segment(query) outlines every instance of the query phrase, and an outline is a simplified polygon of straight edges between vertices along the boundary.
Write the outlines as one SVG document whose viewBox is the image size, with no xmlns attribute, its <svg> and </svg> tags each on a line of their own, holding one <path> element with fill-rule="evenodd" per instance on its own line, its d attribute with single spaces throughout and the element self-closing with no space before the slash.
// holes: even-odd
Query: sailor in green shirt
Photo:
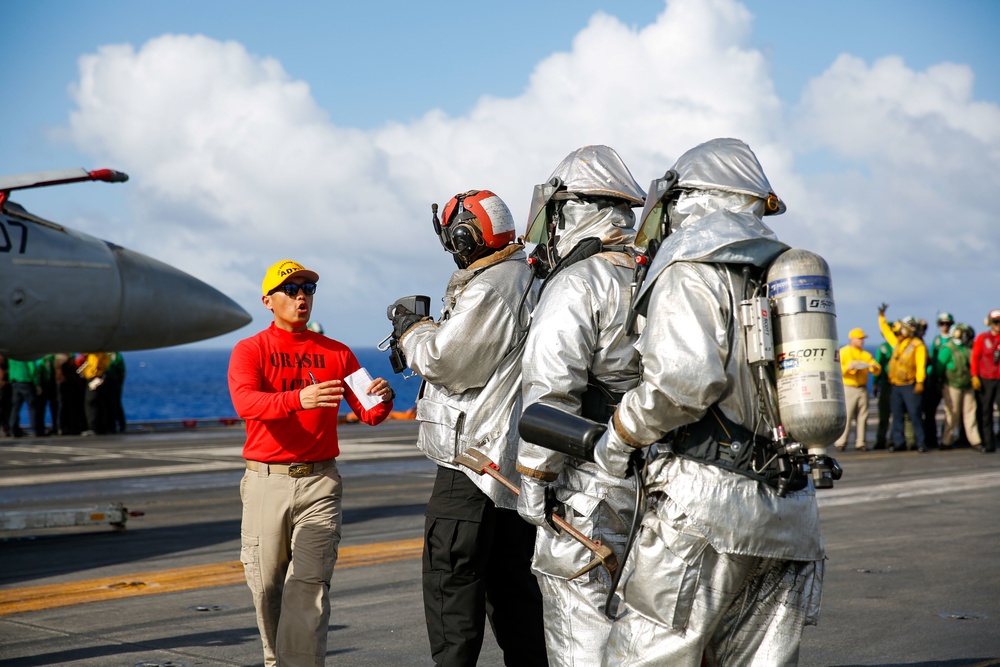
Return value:
<svg viewBox="0 0 1000 667">
<path fill-rule="evenodd" d="M 933 339 L 927 357 L 927 372 L 921 408 L 924 416 L 924 428 L 928 447 L 939 446 L 936 416 L 938 407 L 942 401 L 946 383 L 944 379 L 944 370 L 937 361 L 937 354 L 940 348 L 950 337 L 950 331 L 954 324 L 954 317 L 949 312 L 941 312 L 938 316 L 936 323 L 939 328 L 939 332 Z"/>
<path fill-rule="evenodd" d="M 9 417 L 9 427 L 12 437 L 20 437 L 24 435 L 20 425 L 20 415 L 22 406 L 26 405 L 35 435 L 44 434 L 44 425 L 39 428 L 34 407 L 39 385 L 38 371 L 34 362 L 11 359 L 8 362 L 8 380 L 12 386 L 11 409 Z"/>
<path fill-rule="evenodd" d="M 891 396 L 892 386 L 889 381 L 888 372 L 884 372 L 874 377 L 873 383 L 874 387 L 874 393 L 877 399 L 878 425 L 874 449 L 885 449 L 891 413 Z M 883 342 L 879 347 L 875 356 L 876 361 L 882 369 L 888 369 L 888 365 L 892 355 L 892 346 L 887 342 Z"/>
<path fill-rule="evenodd" d="M 962 322 L 952 326 L 951 337 L 939 347 L 935 359 L 935 366 L 942 368 L 943 394 L 945 409 L 945 423 L 940 448 L 950 448 L 955 439 L 955 431 L 960 424 L 964 425 L 966 436 L 970 444 L 975 447 L 981 446 L 981 439 L 978 432 L 976 415 L 977 405 L 972 385 L 970 368 L 971 354 L 972 328 Z"/>
</svg>

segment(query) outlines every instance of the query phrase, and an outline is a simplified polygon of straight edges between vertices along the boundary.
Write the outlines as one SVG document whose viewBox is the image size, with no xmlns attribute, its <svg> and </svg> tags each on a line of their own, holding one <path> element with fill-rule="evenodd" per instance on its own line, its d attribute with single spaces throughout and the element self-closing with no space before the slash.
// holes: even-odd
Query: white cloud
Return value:
<svg viewBox="0 0 1000 667">
<path fill-rule="evenodd" d="M 809 84 L 798 108 L 786 113 L 776 95 L 764 54 L 750 47 L 752 16 L 734 0 L 674 0 L 648 25 L 632 29 L 610 15 L 597 14 L 577 36 L 570 51 L 553 54 L 539 62 L 521 94 L 511 98 L 481 97 L 466 116 L 452 117 L 434 109 L 412 122 L 394 122 L 369 131 L 335 125 L 311 97 L 307 83 L 293 80 L 276 61 L 249 53 L 239 44 L 198 36 L 164 35 L 138 48 L 114 44 L 82 58 L 71 123 L 73 139 L 89 155 L 132 173 L 137 248 L 218 285 L 264 321 L 256 288 L 265 265 L 291 256 L 322 274 L 316 314 L 331 334 L 356 345 L 372 345 L 388 331 L 383 307 L 404 293 L 429 293 L 436 302 L 454 265 L 432 236 L 429 205 L 471 187 L 490 188 L 508 202 L 522 231 L 533 184 L 543 181 L 562 157 L 582 144 L 603 142 L 616 148 L 644 187 L 688 147 L 720 135 L 748 140 L 791 212 L 772 224 L 782 239 L 823 253 L 833 266 L 842 328 L 870 324 L 875 302 L 911 303 L 933 318 L 933 309 L 967 304 L 972 316 L 993 306 L 963 284 L 942 288 L 934 275 L 947 266 L 984 266 L 996 255 L 996 233 L 990 234 L 987 198 L 997 187 L 998 106 L 972 100 L 972 74 L 967 67 L 945 63 L 916 73 L 895 57 L 868 64 L 844 55 Z M 850 166 L 827 173 L 801 173 L 795 161 L 817 152 L 832 154 Z"/>
<path fill-rule="evenodd" d="M 810 220 L 807 236 L 835 268 L 838 306 L 860 324 L 870 326 L 879 301 L 897 305 L 889 314 L 898 318 L 908 313 L 931 320 L 939 310 L 947 310 L 981 330 L 983 315 L 996 304 L 995 295 L 984 288 L 1000 279 L 997 257 L 1000 240 L 990 201 L 1000 186 L 1000 107 L 972 99 L 974 75 L 968 66 L 942 63 L 920 72 L 909 69 L 901 59 L 892 55 L 869 64 L 845 54 L 809 83 L 795 112 L 791 139 L 800 151 L 820 150 L 847 161 L 851 169 L 799 177 L 803 220 Z"/>
</svg>

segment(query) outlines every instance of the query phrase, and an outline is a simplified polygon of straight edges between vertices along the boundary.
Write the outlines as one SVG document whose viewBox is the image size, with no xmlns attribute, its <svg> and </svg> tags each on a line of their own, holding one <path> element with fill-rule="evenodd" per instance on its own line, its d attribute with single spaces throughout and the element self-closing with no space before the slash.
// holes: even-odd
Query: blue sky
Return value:
<svg viewBox="0 0 1000 667">
<path fill-rule="evenodd" d="M 227 345 L 267 323 L 257 290 L 263 267 L 287 255 L 317 269 L 322 276 L 315 314 L 331 334 L 353 345 L 371 346 L 388 331 L 383 308 L 399 296 L 420 291 L 438 299 L 453 265 L 429 230 L 429 205 L 472 187 L 493 189 L 506 200 L 522 228 L 532 185 L 545 179 L 562 157 L 584 143 L 606 143 L 618 149 L 641 185 L 660 175 L 683 150 L 715 136 L 738 136 L 753 147 L 790 213 L 770 222 L 782 240 L 824 254 L 833 269 L 841 338 L 855 325 L 875 332 L 875 306 L 886 300 L 892 316 L 933 317 L 944 308 L 981 330 L 986 311 L 999 306 L 997 254 L 1000 244 L 992 202 L 1000 184 L 1000 50 L 995 39 L 1000 5 L 989 1 L 800 2 L 712 0 L 466 3 L 194 2 L 98 2 L 35 0 L 5 7 L 6 38 L 0 43 L 7 93 L 1 115 L 0 174 L 77 166 L 122 168 L 133 178 L 126 186 L 80 185 L 20 193 L 14 199 L 37 213 L 176 265 L 229 293 L 256 317 L 253 325 L 210 344 Z"/>
</svg>

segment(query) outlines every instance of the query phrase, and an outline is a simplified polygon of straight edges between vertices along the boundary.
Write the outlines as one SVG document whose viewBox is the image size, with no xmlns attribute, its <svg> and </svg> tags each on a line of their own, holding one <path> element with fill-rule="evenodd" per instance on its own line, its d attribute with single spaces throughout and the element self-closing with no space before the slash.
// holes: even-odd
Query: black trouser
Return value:
<svg viewBox="0 0 1000 667">
<path fill-rule="evenodd" d="M 891 413 L 891 401 L 892 385 L 886 384 L 879 385 L 878 408 L 878 422 L 875 446 L 877 450 L 885 447 L 887 443 L 887 436 L 889 429 Z"/>
<path fill-rule="evenodd" d="M 541 594 L 530 566 L 534 548 L 535 527 L 522 520 L 515 510 L 499 509 L 463 472 L 439 467 L 432 494 L 427 506 L 422 571 L 424 606 L 429 640 L 435 664 L 444 667 L 472 667 L 476 665 L 484 637 L 485 621 L 487 617 L 508 666 L 547 666 L 543 631 Z"/>
<path fill-rule="evenodd" d="M 979 420 L 982 439 L 982 446 L 984 451 L 995 451 L 994 407 L 1000 397 L 1000 380 L 994 379 L 981 379 L 981 387 L 980 420 Z"/>
<path fill-rule="evenodd" d="M 937 424 L 936 417 L 937 409 L 942 399 L 942 386 L 940 380 L 933 376 L 928 376 L 925 382 L 924 391 L 922 395 L 922 408 L 924 420 L 924 430 L 927 447 L 936 447 L 939 445 Z"/>
<path fill-rule="evenodd" d="M 107 383 L 103 383 L 95 389 L 86 389 L 85 407 L 86 421 L 89 430 L 97 434 L 106 434 L 111 432 L 111 418 L 108 403 Z"/>
<path fill-rule="evenodd" d="M 87 389 L 85 383 L 72 380 L 66 380 L 58 385 L 59 417 L 59 433 L 63 435 L 78 435 L 87 428 L 86 420 L 84 412 L 84 406 Z"/>
<path fill-rule="evenodd" d="M 22 405 L 26 405 L 29 420 L 36 435 L 44 435 L 44 424 L 42 428 L 42 433 L 39 433 L 35 409 L 36 392 L 35 385 L 30 382 L 12 382 L 12 399 L 9 417 L 9 428 L 12 435 L 21 436 L 22 432 L 20 425 L 20 415 Z"/>
<path fill-rule="evenodd" d="M 0 386 L 0 417 L 2 429 L 5 435 L 12 435 L 9 423 L 12 404 L 12 385 L 8 382 Z"/>
<path fill-rule="evenodd" d="M 892 415 L 891 440 L 894 448 L 905 450 L 907 446 L 904 425 L 904 415 L 909 415 L 914 430 L 917 449 L 922 451 L 927 447 L 920 413 L 921 397 L 915 391 L 915 384 L 893 386 L 891 399 Z"/>
<path fill-rule="evenodd" d="M 110 377 L 106 380 L 105 385 L 107 396 L 106 400 L 108 413 L 108 431 L 111 433 L 124 433 L 126 430 L 126 419 L 122 403 L 123 385 L 123 379 L 120 377 Z"/>
<path fill-rule="evenodd" d="M 46 408 L 51 415 L 52 425 L 52 433 L 58 433 L 58 401 L 54 383 L 50 383 L 43 386 L 43 391 L 36 395 L 34 408 L 35 414 L 33 418 L 33 423 L 41 426 L 45 432 Z M 40 436 L 45 433 L 39 433 Z"/>
</svg>

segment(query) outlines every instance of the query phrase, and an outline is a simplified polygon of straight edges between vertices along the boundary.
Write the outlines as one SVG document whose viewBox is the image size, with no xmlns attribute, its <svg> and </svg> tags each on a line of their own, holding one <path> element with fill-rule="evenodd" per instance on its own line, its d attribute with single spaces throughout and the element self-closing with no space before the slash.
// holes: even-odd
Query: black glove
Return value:
<svg viewBox="0 0 1000 667">
<path fill-rule="evenodd" d="M 885 316 L 884 315 L 884 314 L 888 307 L 888 303 L 881 303 L 878 309 L 879 315 Z"/>
<path fill-rule="evenodd" d="M 397 305 L 391 309 L 390 318 L 393 325 L 393 335 L 397 340 L 410 328 L 418 322 L 428 319 L 427 317 L 421 316 L 401 305 Z"/>
</svg>

